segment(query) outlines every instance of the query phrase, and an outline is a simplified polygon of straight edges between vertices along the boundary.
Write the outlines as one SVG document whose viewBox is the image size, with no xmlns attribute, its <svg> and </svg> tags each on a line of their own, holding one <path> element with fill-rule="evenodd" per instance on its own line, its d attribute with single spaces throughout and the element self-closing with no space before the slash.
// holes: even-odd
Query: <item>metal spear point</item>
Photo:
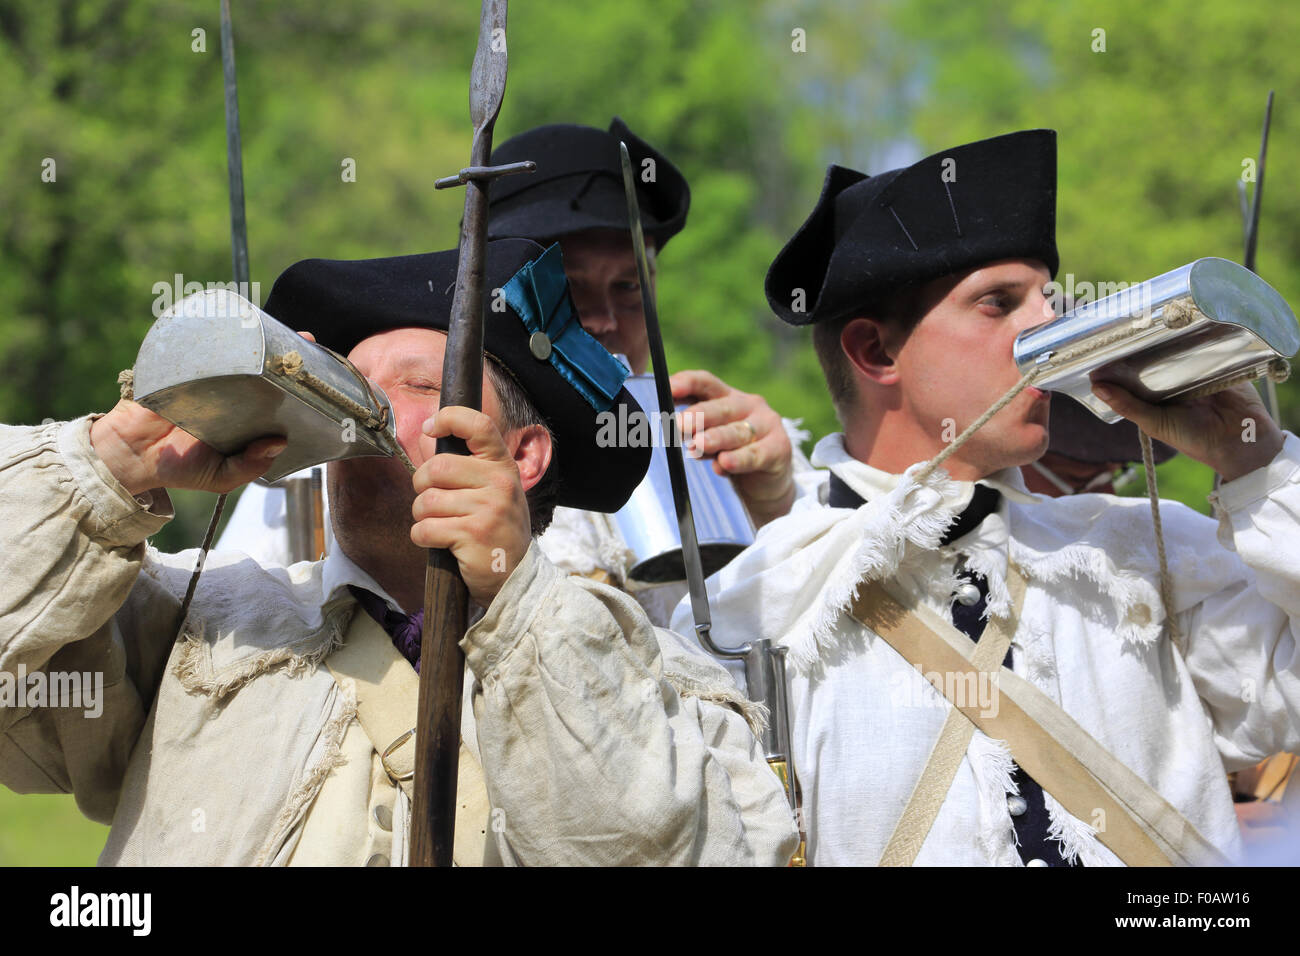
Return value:
<svg viewBox="0 0 1300 956">
<path fill-rule="evenodd" d="M 419 693 L 410 865 L 416 866 L 452 866 L 464 659 L 459 644 L 468 626 L 468 594 L 451 550 L 431 549 L 426 574 Z M 442 404 L 479 409 L 481 402 L 488 183 L 501 175 L 535 169 L 534 163 L 513 164 L 509 167 L 489 167 L 493 128 L 503 98 L 507 72 L 505 37 L 508 0 L 483 0 L 478 44 L 471 75 L 469 103 L 474 132 L 469 167 L 438 182 L 439 188 L 462 183 L 467 187 L 459 246 L 458 268 L 443 369 Z M 454 436 L 438 439 L 436 453 L 469 454 L 466 443 Z"/>
</svg>

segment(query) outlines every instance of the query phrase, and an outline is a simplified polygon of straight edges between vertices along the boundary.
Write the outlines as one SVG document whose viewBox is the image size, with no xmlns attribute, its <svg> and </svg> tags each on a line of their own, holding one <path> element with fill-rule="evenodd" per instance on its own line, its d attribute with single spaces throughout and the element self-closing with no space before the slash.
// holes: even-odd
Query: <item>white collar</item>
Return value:
<svg viewBox="0 0 1300 956">
<path fill-rule="evenodd" d="M 851 456 L 844 447 L 842 433 L 830 433 L 818 442 L 810 459 L 815 466 L 828 468 L 864 499 L 881 496 L 895 490 L 902 476 L 875 468 Z M 1037 504 L 1043 497 L 1028 491 L 1019 468 L 1014 467 L 1001 470 L 976 482 L 951 480 L 955 493 L 945 496 L 944 503 L 959 512 L 971 501 L 976 484 L 983 484 L 997 490 L 1008 500 L 1023 504 Z"/>
<path fill-rule="evenodd" d="M 354 585 L 376 594 L 392 609 L 404 613 L 398 604 L 374 579 L 343 553 L 342 548 L 337 546 L 327 554 L 323 562 L 321 572 L 324 603 L 329 603 L 338 593 L 350 585 Z"/>
</svg>

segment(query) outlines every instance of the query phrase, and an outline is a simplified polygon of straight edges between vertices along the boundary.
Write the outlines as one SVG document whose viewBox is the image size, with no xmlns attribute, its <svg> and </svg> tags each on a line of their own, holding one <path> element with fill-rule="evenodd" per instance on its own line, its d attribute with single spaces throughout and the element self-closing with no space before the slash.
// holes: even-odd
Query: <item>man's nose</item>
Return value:
<svg viewBox="0 0 1300 956">
<path fill-rule="evenodd" d="M 577 305 L 581 326 L 589 333 L 594 336 L 611 333 L 617 328 L 617 321 L 611 303 L 606 302 L 585 302 Z"/>
<path fill-rule="evenodd" d="M 1026 308 L 1022 309 L 1018 332 L 1024 331 L 1047 322 L 1054 321 L 1057 317 L 1053 308 L 1051 300 L 1040 291 L 1034 291 L 1030 296 Z"/>
</svg>

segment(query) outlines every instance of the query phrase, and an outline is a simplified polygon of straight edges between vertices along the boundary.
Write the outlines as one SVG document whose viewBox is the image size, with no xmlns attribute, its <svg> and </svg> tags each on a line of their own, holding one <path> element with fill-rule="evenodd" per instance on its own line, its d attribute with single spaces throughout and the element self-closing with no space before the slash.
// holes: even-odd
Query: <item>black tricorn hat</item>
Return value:
<svg viewBox="0 0 1300 956">
<path fill-rule="evenodd" d="M 556 438 L 552 465 L 559 468 L 559 504 L 582 509 L 609 512 L 620 508 L 643 478 L 650 461 L 651 447 L 628 447 L 624 441 L 605 447 L 597 441 L 602 411 L 620 417 L 619 405 L 627 406 L 627 421 L 640 414 L 640 406 L 621 385 L 628 371 L 580 327 L 570 299 L 557 246 L 545 251 L 533 241 L 514 239 L 487 243 L 485 289 L 502 289 L 503 310 L 485 309 L 484 350 L 522 387 Z M 363 260 L 306 259 L 289 267 L 277 279 L 265 304 L 265 311 L 292 329 L 312 332 L 320 344 L 345 356 L 363 339 L 394 328 L 416 327 L 447 331 L 459 259 L 456 249 L 442 252 Z M 547 358 L 538 359 L 530 347 L 530 338 L 539 331 L 548 337 Z"/>
<path fill-rule="evenodd" d="M 489 238 L 517 237 L 545 241 L 591 229 L 629 230 L 618 142 L 626 141 L 636 178 L 644 234 L 660 249 L 685 225 L 691 194 L 684 176 L 664 155 L 632 132 L 620 118 L 614 117 L 608 131 L 574 124 L 545 125 L 520 133 L 496 147 L 491 156 L 492 165 L 535 160 L 538 170 L 494 180 L 489 193 Z"/>
<path fill-rule="evenodd" d="M 1137 425 L 1125 420 L 1112 424 L 1104 422 L 1072 397 L 1060 392 L 1052 392 L 1050 402 L 1049 451 L 1077 461 L 1093 464 L 1116 463 L 1142 463 L 1142 455 Z M 1177 456 L 1177 450 L 1163 443 L 1153 440 L 1153 461 L 1158 464 Z"/>
<path fill-rule="evenodd" d="M 906 284 L 927 281 L 1000 259 L 1027 258 L 1041 260 L 1055 276 L 1059 262 L 1055 241 L 1056 133 L 1046 129 L 1016 132 L 945 150 L 906 167 L 871 176 L 840 166 L 830 166 L 815 209 L 771 264 L 764 287 L 771 307 L 782 320 L 795 326 L 846 317 L 877 301 L 880 296 Z"/>
</svg>

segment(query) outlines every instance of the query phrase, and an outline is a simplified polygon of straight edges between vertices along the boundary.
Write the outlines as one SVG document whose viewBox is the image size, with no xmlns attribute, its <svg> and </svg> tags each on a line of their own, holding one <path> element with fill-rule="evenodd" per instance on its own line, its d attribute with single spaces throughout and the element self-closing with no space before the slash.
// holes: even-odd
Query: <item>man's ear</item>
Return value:
<svg viewBox="0 0 1300 956">
<path fill-rule="evenodd" d="M 525 491 L 529 491 L 541 480 L 551 463 L 553 445 L 550 434 L 543 426 L 535 424 L 512 431 L 507 438 L 507 447 L 511 448 L 514 460 L 519 470 L 522 485 Z"/>
<path fill-rule="evenodd" d="M 898 383 L 898 370 L 891 351 L 896 355 L 897 349 L 891 346 L 890 328 L 877 319 L 861 317 L 849 321 L 841 332 L 840 345 L 849 361 L 857 371 L 876 384 L 889 386 Z"/>
</svg>

